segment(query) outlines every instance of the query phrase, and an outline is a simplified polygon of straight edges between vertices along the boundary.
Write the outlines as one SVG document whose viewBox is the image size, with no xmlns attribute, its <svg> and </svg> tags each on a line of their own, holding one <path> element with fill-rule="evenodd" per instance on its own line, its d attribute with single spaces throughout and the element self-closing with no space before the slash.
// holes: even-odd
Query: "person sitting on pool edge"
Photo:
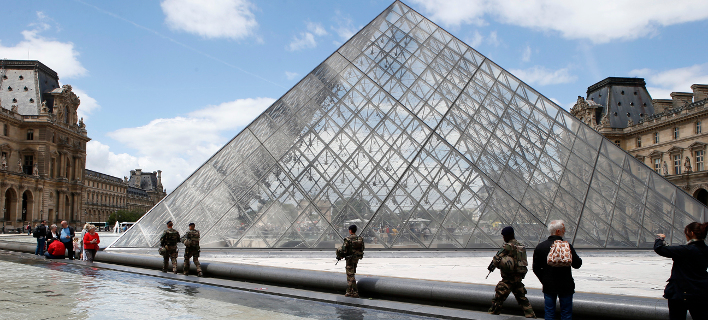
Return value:
<svg viewBox="0 0 708 320">
<path fill-rule="evenodd" d="M 52 241 L 47 250 L 45 253 L 45 257 L 49 259 L 63 259 L 65 258 L 65 254 L 64 254 L 66 249 L 64 245 L 61 241 Z"/>
</svg>

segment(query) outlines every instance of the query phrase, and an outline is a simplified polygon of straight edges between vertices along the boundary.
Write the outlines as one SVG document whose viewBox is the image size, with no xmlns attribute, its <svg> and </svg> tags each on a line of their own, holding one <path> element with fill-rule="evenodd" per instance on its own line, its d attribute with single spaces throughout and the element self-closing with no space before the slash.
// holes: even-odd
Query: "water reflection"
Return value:
<svg viewBox="0 0 708 320">
<path fill-rule="evenodd" d="M 178 318 L 185 319 L 335 319 L 359 320 L 370 319 L 426 319 L 403 314 L 351 307 L 223 288 L 91 267 L 86 265 L 56 261 L 49 261 L 29 255 L 0 252 L 0 283 L 4 284 L 0 295 L 0 306 L 3 310 L 1 319 L 35 319 L 46 318 L 48 310 L 58 319 L 149 319 L 153 320 Z"/>
</svg>

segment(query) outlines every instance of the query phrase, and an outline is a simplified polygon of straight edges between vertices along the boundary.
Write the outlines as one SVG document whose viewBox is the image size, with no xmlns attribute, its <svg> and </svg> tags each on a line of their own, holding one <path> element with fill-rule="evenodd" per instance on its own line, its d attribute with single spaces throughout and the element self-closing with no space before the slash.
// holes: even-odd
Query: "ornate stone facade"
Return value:
<svg viewBox="0 0 708 320">
<path fill-rule="evenodd" d="M 86 144 L 89 140 L 84 123 L 76 117 L 80 101 L 69 84 L 59 87 L 58 74 L 38 61 L 2 60 L 0 66 L 0 123 L 2 130 L 0 137 L 0 162 L 0 203 L 3 211 L 1 217 L 6 230 L 47 219 L 51 224 L 65 219 L 72 224 L 81 223 L 83 178 L 86 156 Z"/>
<path fill-rule="evenodd" d="M 152 173 L 142 173 L 142 169 L 131 170 L 131 178 L 124 177 L 123 179 L 91 170 L 85 169 L 85 186 L 84 203 L 87 219 L 96 222 L 105 222 L 109 215 L 119 210 L 138 211 L 142 213 L 146 212 L 162 199 L 166 194 L 161 183 L 161 171 L 157 171 Z"/>
<path fill-rule="evenodd" d="M 86 221 L 99 222 L 103 222 L 107 221 L 109 215 L 119 210 L 123 210 L 128 209 L 127 202 L 127 186 L 123 179 L 98 172 L 92 170 L 86 169 L 85 172 L 84 212 Z"/>
<path fill-rule="evenodd" d="M 708 204 L 708 173 L 705 160 L 708 142 L 708 84 L 695 84 L 691 86 L 693 93 L 675 92 L 671 94 L 672 99 L 656 99 L 649 101 L 637 97 L 637 102 L 630 99 L 639 95 L 633 92 L 646 92 L 643 79 L 629 78 L 607 78 L 624 80 L 623 84 L 630 82 L 642 84 L 635 86 L 635 90 L 626 90 L 629 97 L 629 107 L 618 110 L 618 106 L 597 104 L 591 97 L 599 95 L 598 91 L 611 93 L 617 91 L 616 84 L 606 79 L 588 88 L 588 98 L 578 97 L 578 101 L 571 110 L 572 114 L 582 121 L 590 125 L 616 144 L 684 190 L 705 204 Z M 627 117 L 625 126 L 618 125 L 619 121 L 614 125 L 609 119 L 618 116 L 622 112 L 628 114 L 634 113 L 640 116 L 639 121 L 634 121 L 633 117 Z M 595 120 L 599 116 L 602 121 Z M 626 91 L 621 91 L 623 96 Z"/>
</svg>

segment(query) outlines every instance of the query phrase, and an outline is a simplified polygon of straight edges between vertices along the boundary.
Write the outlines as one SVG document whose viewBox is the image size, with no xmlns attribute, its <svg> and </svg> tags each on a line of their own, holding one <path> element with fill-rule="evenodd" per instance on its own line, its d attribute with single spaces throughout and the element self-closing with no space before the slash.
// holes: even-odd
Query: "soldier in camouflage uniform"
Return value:
<svg viewBox="0 0 708 320">
<path fill-rule="evenodd" d="M 173 272 L 177 275 L 177 259 L 178 255 L 177 244 L 180 238 L 179 232 L 173 229 L 173 225 L 172 221 L 167 221 L 167 229 L 163 233 L 160 238 L 160 244 L 164 249 L 165 251 L 163 255 L 163 265 L 162 272 L 167 272 L 168 261 L 170 258 L 172 262 Z"/>
<path fill-rule="evenodd" d="M 348 287 L 345 296 L 350 297 L 358 298 L 359 296 L 355 277 L 358 261 L 363 258 L 364 244 L 363 238 L 356 235 L 357 228 L 356 224 L 349 227 L 349 236 L 345 238 L 342 246 L 337 249 L 337 260 L 345 259 L 346 263 L 346 271 Z"/>
<path fill-rule="evenodd" d="M 198 273 L 199 278 L 203 276 L 202 272 L 198 258 L 199 257 L 200 249 L 199 242 L 200 238 L 200 234 L 198 230 L 195 230 L 195 223 L 188 224 L 189 230 L 182 236 L 181 241 L 185 246 L 184 260 L 184 264 L 183 271 L 184 275 L 188 275 L 190 268 L 190 257 L 192 257 Z"/>
<path fill-rule="evenodd" d="M 512 227 L 508 226 L 503 229 L 502 233 L 505 243 L 495 256 L 488 269 L 491 273 L 496 267 L 500 269 L 502 279 L 497 285 L 495 289 L 495 296 L 492 301 L 493 303 L 488 312 L 492 314 L 500 314 L 503 303 L 511 292 L 513 293 L 517 301 L 522 308 L 526 318 L 536 318 L 535 314 L 530 304 L 529 300 L 525 296 L 527 292 L 522 281 L 528 271 L 527 267 L 528 265 L 525 247 L 516 240 L 514 236 L 514 231 Z"/>
</svg>

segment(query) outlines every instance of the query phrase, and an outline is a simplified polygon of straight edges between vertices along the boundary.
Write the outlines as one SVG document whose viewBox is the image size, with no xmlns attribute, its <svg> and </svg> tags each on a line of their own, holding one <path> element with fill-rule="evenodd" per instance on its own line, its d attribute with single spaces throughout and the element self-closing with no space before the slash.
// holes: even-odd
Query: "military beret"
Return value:
<svg viewBox="0 0 708 320">
<path fill-rule="evenodd" d="M 192 222 L 187 225 L 189 226 L 195 226 L 195 223 Z"/>
<path fill-rule="evenodd" d="M 506 226 L 508 227 L 503 228 L 501 232 L 502 235 L 504 236 L 509 235 L 513 235 L 514 233 L 514 229 L 510 226 Z"/>
<path fill-rule="evenodd" d="M 166 223 L 167 225 L 172 224 L 172 221 L 171 220 Z"/>
</svg>

